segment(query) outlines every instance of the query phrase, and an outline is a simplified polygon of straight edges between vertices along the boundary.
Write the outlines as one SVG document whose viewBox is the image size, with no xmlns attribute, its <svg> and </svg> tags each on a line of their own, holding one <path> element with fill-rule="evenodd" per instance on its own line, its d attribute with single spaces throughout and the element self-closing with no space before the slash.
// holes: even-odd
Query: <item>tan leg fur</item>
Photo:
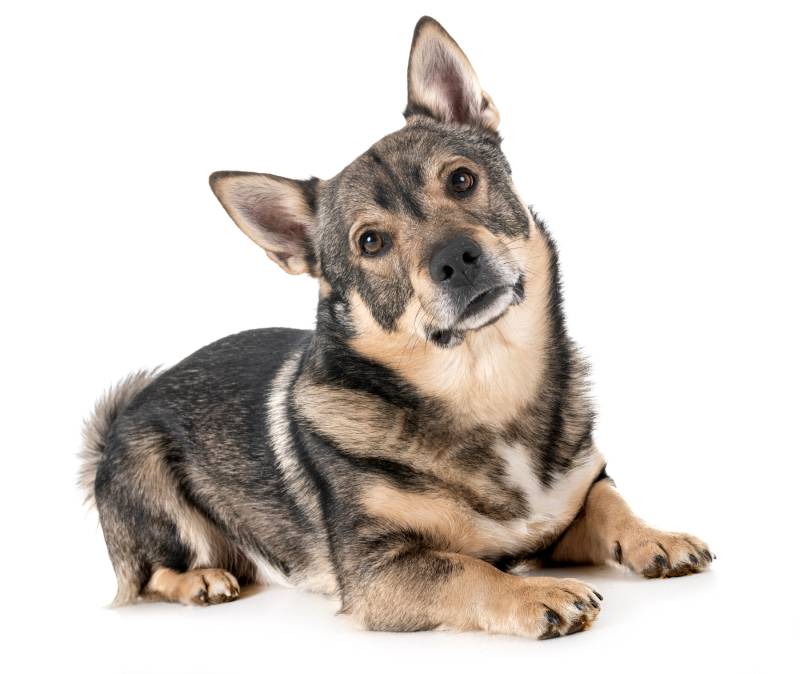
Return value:
<svg viewBox="0 0 800 674">
<path fill-rule="evenodd" d="M 500 571 L 486 562 L 458 553 L 432 552 L 391 565 L 369 583 L 367 591 L 354 602 L 352 613 L 369 629 L 400 631 L 440 627 L 457 630 L 476 630 L 540 638 L 551 638 L 588 629 L 599 613 L 601 596 L 585 583 L 574 579 L 539 577 L 518 577 Z M 444 565 L 453 570 L 449 573 L 440 573 Z"/>
<path fill-rule="evenodd" d="M 707 567 L 714 557 L 704 542 L 688 534 L 667 532 L 652 528 L 635 515 L 609 478 L 596 483 L 588 494 L 583 511 L 554 548 L 551 559 L 555 562 L 603 564 L 608 561 L 615 561 L 648 578 L 673 577 L 698 572 Z"/>
</svg>

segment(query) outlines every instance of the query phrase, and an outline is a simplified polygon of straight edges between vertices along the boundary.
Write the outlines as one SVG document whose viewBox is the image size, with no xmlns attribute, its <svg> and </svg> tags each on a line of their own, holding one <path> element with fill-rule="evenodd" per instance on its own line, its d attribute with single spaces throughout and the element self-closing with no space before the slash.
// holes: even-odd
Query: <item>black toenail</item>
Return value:
<svg viewBox="0 0 800 674">
<path fill-rule="evenodd" d="M 585 604 L 581 601 L 575 601 L 574 604 L 577 609 L 581 610 L 585 609 Z"/>
<path fill-rule="evenodd" d="M 668 566 L 668 562 L 665 556 L 661 555 L 657 555 L 653 560 L 654 565 L 658 567 L 665 568 Z"/>
<path fill-rule="evenodd" d="M 561 620 L 557 613 L 550 609 L 548 609 L 545 614 L 547 621 L 552 625 L 557 625 L 561 623 Z"/>
<path fill-rule="evenodd" d="M 582 630 L 585 624 L 579 620 L 572 624 L 569 628 L 566 633 L 569 634 L 573 634 Z"/>
<path fill-rule="evenodd" d="M 691 554 L 690 553 L 689 558 L 693 565 L 694 564 L 698 564 L 699 562 L 698 558 L 693 554 Z"/>
</svg>

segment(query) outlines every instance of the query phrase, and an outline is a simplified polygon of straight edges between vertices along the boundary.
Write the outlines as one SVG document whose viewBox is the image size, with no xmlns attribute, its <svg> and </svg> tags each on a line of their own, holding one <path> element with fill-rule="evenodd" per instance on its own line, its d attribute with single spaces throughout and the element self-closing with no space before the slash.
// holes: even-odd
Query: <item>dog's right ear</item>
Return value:
<svg viewBox="0 0 800 674">
<path fill-rule="evenodd" d="M 252 240 L 264 249 L 269 257 L 291 274 L 308 273 L 315 277 L 320 273 L 313 241 L 316 225 L 316 198 L 318 179 L 314 178 L 304 181 L 294 180 L 266 174 L 222 171 L 213 173 L 209 180 L 212 190 L 230 216 L 241 230 Z"/>
</svg>

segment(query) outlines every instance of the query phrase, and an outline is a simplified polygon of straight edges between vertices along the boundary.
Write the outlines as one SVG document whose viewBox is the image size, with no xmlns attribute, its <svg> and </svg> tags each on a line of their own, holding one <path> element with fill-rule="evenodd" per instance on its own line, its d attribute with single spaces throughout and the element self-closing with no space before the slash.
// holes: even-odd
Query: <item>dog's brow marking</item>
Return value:
<svg viewBox="0 0 800 674">
<path fill-rule="evenodd" d="M 380 167 L 388 179 L 388 183 L 377 178 L 374 187 L 374 197 L 377 204 L 383 208 L 392 209 L 397 201 L 401 203 L 403 208 L 412 216 L 421 220 L 425 215 L 421 205 L 412 193 L 408 190 L 398 174 L 381 156 L 376 150 L 372 149 L 366 154 L 372 159 L 376 166 Z M 411 171 L 411 182 L 416 182 L 415 177 L 420 173 Z M 395 198 L 390 200 L 390 195 Z"/>
<path fill-rule="evenodd" d="M 386 210 L 390 210 L 391 206 L 389 198 L 389 188 L 382 180 L 376 180 L 373 191 L 373 198 L 378 206 Z"/>
<path fill-rule="evenodd" d="M 412 182 L 415 187 L 419 189 L 423 187 L 424 183 L 422 170 L 419 164 L 414 164 L 408 168 L 408 175 Z"/>
<path fill-rule="evenodd" d="M 419 220 L 423 220 L 425 217 L 425 213 L 417 199 L 407 190 L 401 188 L 399 193 L 406 209 L 409 213 Z"/>
</svg>

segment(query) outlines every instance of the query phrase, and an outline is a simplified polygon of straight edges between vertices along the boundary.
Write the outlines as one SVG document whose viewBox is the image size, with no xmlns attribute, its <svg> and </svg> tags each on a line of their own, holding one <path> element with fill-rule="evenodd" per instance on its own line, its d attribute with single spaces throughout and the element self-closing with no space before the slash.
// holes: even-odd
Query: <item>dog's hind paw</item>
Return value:
<svg viewBox="0 0 800 674">
<path fill-rule="evenodd" d="M 194 569 L 181 573 L 165 568 L 161 568 L 154 573 L 148 585 L 148 591 L 160 595 L 169 600 L 189 605 L 198 605 L 203 606 L 228 602 L 238 598 L 240 590 L 238 581 L 232 574 L 222 569 Z"/>
<path fill-rule="evenodd" d="M 614 544 L 613 552 L 615 560 L 641 575 L 648 578 L 661 578 L 681 576 L 699 572 L 706 568 L 715 558 L 705 543 L 696 537 L 687 534 L 666 532 L 646 527 L 629 532 Z"/>
<path fill-rule="evenodd" d="M 195 574 L 188 589 L 188 596 L 192 603 L 200 605 L 217 604 L 232 601 L 238 597 L 240 589 L 238 582 L 232 574 L 221 569 L 199 569 L 194 571 L 190 571 L 189 574 Z"/>
</svg>

